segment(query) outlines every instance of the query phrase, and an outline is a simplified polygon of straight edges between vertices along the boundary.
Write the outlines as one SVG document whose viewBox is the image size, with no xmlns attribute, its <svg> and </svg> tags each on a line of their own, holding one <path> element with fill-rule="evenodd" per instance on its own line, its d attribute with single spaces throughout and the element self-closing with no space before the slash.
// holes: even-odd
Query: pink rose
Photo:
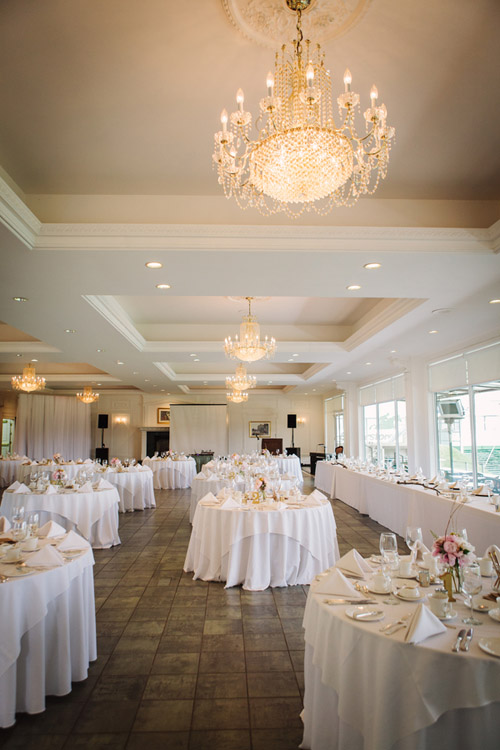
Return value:
<svg viewBox="0 0 500 750">
<path fill-rule="evenodd" d="M 445 551 L 450 554 L 455 555 L 458 551 L 458 545 L 453 541 L 445 541 L 443 546 Z"/>
</svg>

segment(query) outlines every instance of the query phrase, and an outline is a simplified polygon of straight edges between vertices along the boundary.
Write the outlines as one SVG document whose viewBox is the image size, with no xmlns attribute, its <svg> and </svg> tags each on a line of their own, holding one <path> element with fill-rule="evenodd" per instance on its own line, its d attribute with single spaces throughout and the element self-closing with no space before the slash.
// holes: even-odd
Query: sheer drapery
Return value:
<svg viewBox="0 0 500 750">
<path fill-rule="evenodd" d="M 20 394 L 18 400 L 15 436 L 15 452 L 38 460 L 45 457 L 49 458 L 55 453 L 59 453 L 66 459 L 86 458 L 90 456 L 91 441 L 90 420 L 90 408 L 74 397 L 45 395 Z"/>
<path fill-rule="evenodd" d="M 203 450 L 211 450 L 217 455 L 226 455 L 228 447 L 227 405 L 186 405 L 170 404 L 170 448 L 177 451 L 181 451 L 187 454 L 192 453 L 197 453 Z"/>
</svg>

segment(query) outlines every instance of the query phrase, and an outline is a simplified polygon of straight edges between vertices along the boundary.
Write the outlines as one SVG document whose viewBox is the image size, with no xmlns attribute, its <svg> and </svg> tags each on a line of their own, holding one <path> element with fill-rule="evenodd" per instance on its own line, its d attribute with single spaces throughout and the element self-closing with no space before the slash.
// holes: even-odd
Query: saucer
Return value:
<svg viewBox="0 0 500 750">
<path fill-rule="evenodd" d="M 491 610 L 496 608 L 496 603 L 494 602 L 482 599 L 473 604 L 473 610 L 479 612 L 488 612 Z"/>
<path fill-rule="evenodd" d="M 398 571 L 396 578 L 397 577 L 403 579 L 412 579 L 416 578 L 417 574 L 417 571 L 413 569 L 413 572 L 410 573 L 405 575 Z"/>
<path fill-rule="evenodd" d="M 493 656 L 500 657 L 500 638 L 496 637 L 492 637 L 488 638 L 483 638 L 479 639 L 478 644 L 481 649 L 486 653 Z"/>
<path fill-rule="evenodd" d="M 500 608 L 494 608 L 496 609 L 491 609 L 488 611 L 488 615 L 494 620 L 498 622 L 500 622 Z"/>
<path fill-rule="evenodd" d="M 345 611 L 347 616 L 354 620 L 365 622 L 373 622 L 378 621 L 383 619 L 385 615 L 383 611 L 374 609 L 374 607 L 366 606 L 354 606 L 346 609 Z M 362 616 L 366 613 L 370 613 L 374 613 L 369 616 Z"/>
<path fill-rule="evenodd" d="M 397 591 L 396 590 L 395 595 L 402 600 L 408 602 L 420 602 L 424 597 L 425 596 L 415 597 L 408 597 L 403 595 Z"/>
<path fill-rule="evenodd" d="M 379 595 L 389 595 L 391 590 L 390 587 L 386 590 L 379 590 L 372 586 L 370 582 L 366 583 L 369 592 L 372 593 Z"/>
<path fill-rule="evenodd" d="M 2 559 L 0 561 L 3 564 L 19 564 L 25 561 L 26 557 L 21 557 L 14 560 Z"/>
</svg>

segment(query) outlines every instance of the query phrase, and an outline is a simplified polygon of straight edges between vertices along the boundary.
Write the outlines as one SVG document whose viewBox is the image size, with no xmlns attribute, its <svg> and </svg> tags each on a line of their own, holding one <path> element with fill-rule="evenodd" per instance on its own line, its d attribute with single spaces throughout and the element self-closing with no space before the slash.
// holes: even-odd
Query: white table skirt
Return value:
<svg viewBox="0 0 500 750">
<path fill-rule="evenodd" d="M 285 458 L 279 457 L 275 459 L 277 461 L 278 467 L 280 474 L 287 474 L 294 477 L 298 479 L 300 483 L 303 483 L 303 477 L 300 460 L 298 456 L 292 455 L 294 456 L 283 457 Z"/>
<path fill-rule="evenodd" d="M 207 494 L 210 492 L 216 496 L 221 489 L 232 486 L 232 481 L 228 479 L 212 478 L 207 480 L 200 472 L 193 480 L 191 486 L 190 511 L 190 523 L 192 523 L 198 502 Z M 291 481 L 282 479 L 279 487 L 285 491 L 291 489 L 292 484 Z M 240 479 L 233 488 L 239 491 L 244 491 L 245 487 L 245 479 Z"/>
<path fill-rule="evenodd" d="M 59 468 L 64 470 L 68 479 L 74 479 L 82 469 L 89 471 L 95 470 L 95 465 L 93 462 L 87 464 L 83 463 L 79 464 L 74 463 L 70 464 L 49 464 L 19 465 L 16 474 L 17 481 L 28 484 L 31 472 L 48 472 L 52 473 Z"/>
<path fill-rule="evenodd" d="M 119 512 L 126 512 L 140 510 L 147 508 L 155 508 L 156 504 L 153 485 L 153 473 L 149 468 L 145 467 L 132 473 L 126 469 L 120 472 L 113 469 L 109 469 L 103 473 L 96 473 L 95 478 L 102 477 L 115 486 L 120 497 Z"/>
<path fill-rule="evenodd" d="M 153 481 L 154 489 L 186 489 L 190 487 L 192 481 L 196 475 L 196 464 L 193 458 L 176 461 L 169 459 L 144 459 L 142 464 L 148 467 L 153 471 Z"/>
<path fill-rule="evenodd" d="M 22 578 L 16 578 L 0 586 L 0 609 L 2 622 L 0 630 L 0 727 L 5 728 L 14 724 L 16 712 L 38 713 L 45 710 L 45 695 L 65 695 L 71 691 L 71 683 L 87 679 L 89 662 L 97 659 L 92 550 L 89 550 L 80 557 L 61 567 Z"/>
<path fill-rule="evenodd" d="M 448 630 L 417 645 L 403 643 L 403 631 L 389 637 L 379 633 L 380 622 L 370 623 L 354 622 L 345 615 L 345 607 L 329 607 L 323 603 L 325 595 L 315 595 L 311 586 L 304 616 L 306 649 L 305 658 L 304 733 L 302 748 L 309 750 L 439 750 L 443 748 L 480 748 L 486 750 L 497 748 L 500 728 L 500 661 L 483 653 L 477 643 L 479 637 L 499 635 L 498 625 L 485 614 L 479 615 L 484 624 L 477 628 L 468 654 L 450 652 L 459 630 Z M 379 599 L 376 606 L 386 612 L 385 622 L 391 621 L 412 610 L 413 603 L 396 607 L 384 606 Z M 458 603 L 453 606 L 459 611 L 458 626 L 467 608 Z"/>
<path fill-rule="evenodd" d="M 334 466 L 331 462 L 323 460 L 316 463 L 315 474 L 315 487 L 326 494 L 329 497 L 333 497 L 334 481 Z"/>
<path fill-rule="evenodd" d="M 7 487 L 15 481 L 17 474 L 17 470 L 20 465 L 24 459 L 4 459 L 0 461 L 0 487 Z"/>
<path fill-rule="evenodd" d="M 404 537 L 407 525 L 413 525 L 422 527 L 424 544 L 431 547 L 433 540 L 432 532 L 442 535 L 447 525 L 453 505 L 452 500 L 417 486 L 396 484 L 369 475 L 343 468 L 339 466 L 330 465 L 333 476 L 331 491 L 333 497 L 342 501 L 386 527 Z M 500 543 L 500 513 L 495 513 L 494 506 L 480 499 L 461 506 L 454 515 L 452 525 L 454 531 L 466 527 L 469 539 L 476 548 L 477 554 L 481 555 L 489 545 Z"/>
<path fill-rule="evenodd" d="M 185 572 L 194 571 L 194 579 L 226 581 L 226 588 L 239 584 L 249 590 L 263 590 L 270 586 L 279 586 L 307 584 L 322 570 L 332 565 L 339 557 L 335 521 L 330 503 L 321 506 L 280 511 L 232 510 L 198 504 L 193 521 L 193 527 L 184 567 Z"/>
<path fill-rule="evenodd" d="M 119 544 L 118 526 L 119 522 L 118 515 L 119 497 L 117 488 L 84 493 L 75 492 L 66 494 L 41 494 L 34 492 L 27 494 L 22 493 L 4 492 L 0 508 L 0 512 L 12 521 L 12 508 L 17 505 L 23 505 L 26 513 L 39 512 L 41 523 L 52 519 L 61 524 L 66 530 L 75 529 L 96 549 L 107 548 Z"/>
</svg>

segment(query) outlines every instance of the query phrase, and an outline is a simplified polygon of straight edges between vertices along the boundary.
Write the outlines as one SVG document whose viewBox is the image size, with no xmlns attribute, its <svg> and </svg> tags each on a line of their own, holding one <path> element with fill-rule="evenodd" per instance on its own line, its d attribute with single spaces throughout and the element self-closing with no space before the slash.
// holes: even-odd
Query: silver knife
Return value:
<svg viewBox="0 0 500 750">
<path fill-rule="evenodd" d="M 467 631 L 465 638 L 463 638 L 460 647 L 461 651 L 469 652 L 467 651 L 469 651 L 470 644 L 474 633 L 473 628 L 469 628 Z"/>
<path fill-rule="evenodd" d="M 460 650 L 460 646 L 461 642 L 466 636 L 466 629 L 461 629 L 458 634 L 455 643 L 452 648 L 453 653 L 454 652 L 458 652 Z"/>
<path fill-rule="evenodd" d="M 372 611 L 363 612 L 358 614 L 354 616 L 354 619 L 358 620 L 359 619 L 363 619 L 368 617 L 377 616 L 382 614 L 382 610 L 370 610 Z"/>
<path fill-rule="evenodd" d="M 361 599 L 355 598 L 357 599 L 337 598 L 333 598 L 329 599 L 325 599 L 322 601 L 326 604 L 331 605 L 356 604 L 373 604 L 377 602 L 372 599 Z"/>
</svg>

